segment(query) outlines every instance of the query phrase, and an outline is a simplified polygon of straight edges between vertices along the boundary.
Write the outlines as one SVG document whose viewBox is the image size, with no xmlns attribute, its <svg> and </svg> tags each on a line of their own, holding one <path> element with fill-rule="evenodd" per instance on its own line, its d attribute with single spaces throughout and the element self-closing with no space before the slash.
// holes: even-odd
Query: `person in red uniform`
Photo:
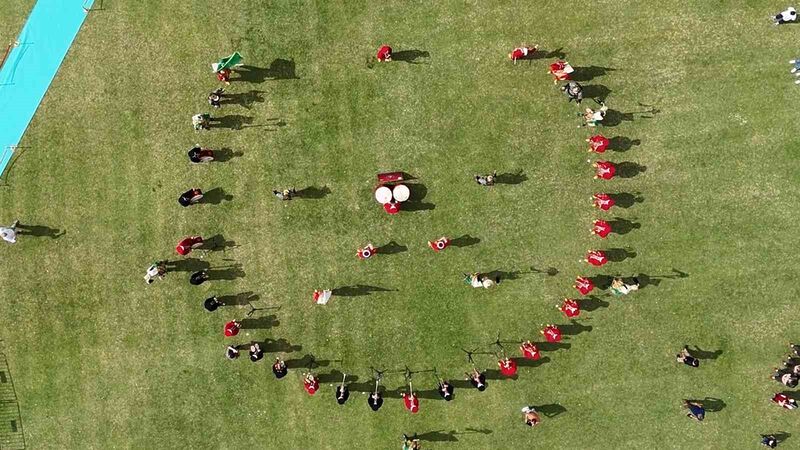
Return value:
<svg viewBox="0 0 800 450">
<path fill-rule="evenodd" d="M 399 213 L 400 209 L 399 203 L 394 201 L 390 201 L 390 202 L 383 204 L 383 208 L 388 214 L 393 215 Z"/>
<path fill-rule="evenodd" d="M 382 45 L 377 52 L 376 57 L 379 62 L 386 62 L 391 61 L 392 52 L 392 48 L 387 45 Z"/>
<path fill-rule="evenodd" d="M 539 351 L 536 345 L 529 340 L 528 341 L 524 341 L 520 347 L 522 354 L 525 359 L 535 360 L 539 360 L 541 356 Z"/>
<path fill-rule="evenodd" d="M 563 313 L 568 318 L 573 318 L 579 316 L 580 312 L 580 307 L 576 300 L 568 298 L 565 298 L 561 305 L 557 305 L 557 309 Z"/>
<path fill-rule="evenodd" d="M 409 393 L 404 392 L 402 395 L 404 403 L 405 408 L 412 413 L 416 413 L 419 412 L 419 400 L 417 396 L 413 392 Z"/>
<path fill-rule="evenodd" d="M 503 357 L 498 361 L 498 365 L 500 369 L 501 374 L 508 377 L 512 377 L 516 375 L 517 371 L 517 364 L 514 360 L 507 357 Z"/>
<path fill-rule="evenodd" d="M 610 234 L 612 230 L 610 224 L 603 220 L 596 220 L 593 222 L 593 226 L 591 234 L 596 235 L 602 238 L 606 238 Z"/>
<path fill-rule="evenodd" d="M 304 388 L 309 395 L 314 395 L 317 391 L 319 387 L 319 381 L 312 373 L 308 373 L 304 375 L 303 382 Z"/>
<path fill-rule="evenodd" d="M 547 341 L 552 343 L 556 343 L 561 341 L 561 333 L 557 326 L 553 324 L 548 324 L 540 331 Z"/>
<path fill-rule="evenodd" d="M 586 295 L 591 292 L 594 288 L 594 284 L 590 279 L 585 277 L 580 276 L 576 278 L 575 283 L 573 287 L 579 291 L 581 295 Z"/>
<path fill-rule="evenodd" d="M 596 171 L 595 179 L 601 178 L 605 180 L 609 180 L 613 178 L 616 172 L 616 168 L 614 164 L 610 162 L 601 160 L 592 164 Z"/>
<path fill-rule="evenodd" d="M 529 47 L 523 45 L 522 47 L 518 47 L 513 49 L 508 55 L 509 59 L 511 59 L 515 64 L 518 59 L 523 59 L 527 58 L 533 54 L 538 48 L 538 46 Z"/>
<path fill-rule="evenodd" d="M 589 250 L 586 256 L 585 261 L 592 265 L 599 267 L 602 266 L 608 262 L 608 259 L 604 251 L 600 250 Z"/>
<path fill-rule="evenodd" d="M 367 244 L 364 248 L 359 248 L 357 252 L 357 256 L 358 258 L 363 260 L 368 259 L 376 254 L 377 252 L 374 246 L 370 243 L 371 244 Z"/>
<path fill-rule="evenodd" d="M 589 143 L 589 152 L 604 153 L 608 147 L 610 143 L 609 139 L 600 134 L 592 136 L 585 141 Z"/>
<path fill-rule="evenodd" d="M 615 202 L 611 196 L 605 193 L 595 193 L 593 196 L 593 203 L 595 207 L 601 210 L 606 211 L 610 209 L 610 208 L 614 206 Z"/>
<path fill-rule="evenodd" d="M 439 252 L 447 248 L 450 244 L 450 240 L 446 237 L 442 237 L 434 241 L 428 241 L 428 246 L 436 252 Z"/>
<path fill-rule="evenodd" d="M 231 337 L 236 336 L 239 332 L 241 328 L 241 323 L 236 320 L 233 320 L 226 323 L 224 327 L 224 335 L 227 337 Z"/>
<path fill-rule="evenodd" d="M 226 68 L 216 72 L 217 79 L 221 82 L 225 83 L 226 85 L 230 85 L 230 80 L 231 70 L 227 68 Z"/>
<path fill-rule="evenodd" d="M 794 409 L 798 407 L 796 400 L 793 399 L 782 393 L 776 393 L 771 400 L 775 403 L 784 408 L 789 409 Z"/>
<path fill-rule="evenodd" d="M 571 80 L 570 74 L 573 70 L 569 63 L 560 59 L 555 62 L 550 64 L 548 73 L 554 76 L 554 84 L 556 84 L 560 81 Z"/>
<path fill-rule="evenodd" d="M 202 246 L 204 242 L 203 238 L 200 236 L 190 236 L 183 239 L 178 243 L 176 247 L 176 251 L 179 255 L 184 256 L 188 255 L 192 250 L 198 248 Z"/>
</svg>

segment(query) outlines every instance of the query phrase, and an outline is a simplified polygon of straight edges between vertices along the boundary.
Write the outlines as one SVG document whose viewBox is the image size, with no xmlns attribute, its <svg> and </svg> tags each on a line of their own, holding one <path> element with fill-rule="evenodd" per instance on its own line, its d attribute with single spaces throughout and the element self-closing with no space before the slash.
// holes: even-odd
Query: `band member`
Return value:
<svg viewBox="0 0 800 450">
<path fill-rule="evenodd" d="M 535 410 L 533 406 L 527 406 L 521 409 L 524 417 L 524 421 L 527 426 L 533 427 L 541 422 L 540 416 L 538 414 Z"/>
<path fill-rule="evenodd" d="M 523 342 L 520 347 L 522 354 L 525 359 L 536 360 L 540 360 L 541 356 L 540 352 L 537 346 L 529 340 Z"/>
<path fill-rule="evenodd" d="M 241 323 L 236 320 L 233 320 L 226 323 L 224 327 L 224 335 L 227 337 L 231 337 L 236 336 L 239 332 L 241 328 Z"/>
<path fill-rule="evenodd" d="M 589 152 L 604 153 L 608 147 L 610 143 L 609 139 L 608 139 L 601 134 L 596 134 L 584 140 L 589 143 Z"/>
<path fill-rule="evenodd" d="M 579 291 L 581 295 L 586 295 L 590 293 L 595 287 L 591 279 L 584 277 L 580 276 L 576 278 L 575 283 L 573 287 Z"/>
<path fill-rule="evenodd" d="M 547 341 L 552 343 L 556 343 L 561 341 L 561 333 L 557 326 L 553 324 L 548 324 L 540 331 Z"/>
<path fill-rule="evenodd" d="M 616 172 L 616 168 L 614 164 L 610 162 L 601 160 L 592 164 L 596 171 L 596 175 L 593 177 L 596 179 L 600 178 L 605 180 L 609 180 L 614 177 Z"/>
<path fill-rule="evenodd" d="M 349 397 L 349 389 L 346 385 L 342 384 L 337 386 L 335 394 L 336 398 L 337 404 L 341 405 L 345 404 Z"/>
<path fill-rule="evenodd" d="M 226 305 L 221 301 L 219 300 L 217 296 L 212 296 L 204 299 L 204 308 L 209 312 L 213 312 L 221 306 Z"/>
<path fill-rule="evenodd" d="M 517 364 L 514 360 L 507 357 L 499 359 L 498 364 L 501 374 L 508 377 L 512 377 L 516 375 L 517 371 Z"/>
<path fill-rule="evenodd" d="M 593 226 L 591 234 L 596 235 L 602 238 L 606 238 L 612 231 L 612 229 L 609 223 L 603 220 L 596 220 L 593 222 Z"/>
<path fill-rule="evenodd" d="M 480 391 L 484 391 L 487 387 L 486 379 L 484 374 L 478 371 L 477 368 L 473 368 L 471 373 L 469 372 L 465 373 L 467 379 L 471 385 Z"/>
<path fill-rule="evenodd" d="M 323 305 L 327 304 L 330 299 L 332 295 L 332 290 L 326 290 L 314 290 L 312 297 L 315 304 Z"/>
<path fill-rule="evenodd" d="M 419 412 L 419 400 L 417 396 L 413 392 L 409 393 L 402 393 L 402 396 L 404 403 L 405 408 L 412 413 L 415 414 Z"/>
<path fill-rule="evenodd" d="M 586 257 L 584 261 L 588 262 L 590 264 L 598 267 L 602 266 L 608 262 L 608 259 L 604 251 L 600 250 L 591 250 L 587 252 Z"/>
<path fill-rule="evenodd" d="M 375 248 L 371 243 L 362 248 L 357 249 L 357 258 L 364 260 L 368 259 L 377 253 Z"/>
<path fill-rule="evenodd" d="M 579 316 L 580 312 L 580 307 L 576 300 L 568 298 L 565 298 L 561 305 L 557 305 L 557 309 L 563 313 L 568 318 L 573 318 Z"/>
<path fill-rule="evenodd" d="M 368 404 L 373 411 L 377 412 L 381 407 L 383 403 L 382 393 L 376 391 L 370 394 L 368 398 Z"/>
<path fill-rule="evenodd" d="M 391 61 L 392 53 L 392 48 L 387 45 L 382 45 L 377 52 L 376 57 L 379 62 L 386 62 Z"/>
<path fill-rule="evenodd" d="M 198 248 L 202 246 L 204 242 L 203 238 L 200 236 L 190 236 L 183 239 L 178 243 L 176 247 L 176 251 L 179 255 L 184 256 L 188 255 L 192 250 Z"/>
<path fill-rule="evenodd" d="M 561 60 L 557 60 L 556 62 L 550 64 L 548 73 L 550 73 L 554 78 L 553 84 L 556 84 L 560 81 L 571 80 L 570 74 L 574 72 L 574 68 L 566 61 Z"/>
<path fill-rule="evenodd" d="M 214 154 L 213 150 L 206 148 L 200 147 L 198 143 L 187 153 L 191 163 L 195 163 L 196 164 L 201 163 L 210 162 L 214 160 Z"/>
<path fill-rule="evenodd" d="M 434 241 L 427 241 L 430 248 L 437 252 L 443 251 L 445 249 L 449 246 L 451 241 L 446 237 L 442 237 Z"/>
<path fill-rule="evenodd" d="M 276 378 L 279 379 L 283 378 L 288 372 L 287 367 L 285 363 L 280 357 L 276 357 L 274 364 L 272 366 L 272 370 Z"/>
<path fill-rule="evenodd" d="M 440 380 L 438 384 L 438 392 L 441 397 L 446 401 L 450 401 L 454 398 L 453 396 L 454 390 L 454 386 L 445 380 Z"/>
<path fill-rule="evenodd" d="M 593 203 L 595 207 L 604 211 L 608 210 L 614 206 L 615 202 L 611 196 L 607 194 L 603 193 L 597 193 L 593 195 Z"/>
<path fill-rule="evenodd" d="M 263 358 L 263 352 L 261 348 L 259 343 L 253 341 L 250 346 L 249 353 L 250 359 L 252 362 L 256 362 Z"/>
<path fill-rule="evenodd" d="M 305 373 L 303 379 L 304 388 L 309 395 L 314 395 L 317 391 L 319 387 L 319 382 L 317 378 L 311 373 Z"/>
<path fill-rule="evenodd" d="M 239 351 L 235 346 L 231 345 L 230 345 L 226 347 L 226 357 L 231 360 L 236 359 L 239 357 Z"/>
<path fill-rule="evenodd" d="M 199 202 L 203 198 L 203 194 L 201 189 L 197 188 L 193 188 L 183 193 L 179 198 L 178 201 L 181 206 L 186 207 Z"/>
<path fill-rule="evenodd" d="M 509 59 L 511 59 L 515 64 L 517 60 L 521 59 L 525 59 L 534 54 L 532 53 L 537 52 L 538 46 L 528 47 L 530 46 L 523 45 L 523 46 L 515 48 L 508 55 Z"/>
</svg>

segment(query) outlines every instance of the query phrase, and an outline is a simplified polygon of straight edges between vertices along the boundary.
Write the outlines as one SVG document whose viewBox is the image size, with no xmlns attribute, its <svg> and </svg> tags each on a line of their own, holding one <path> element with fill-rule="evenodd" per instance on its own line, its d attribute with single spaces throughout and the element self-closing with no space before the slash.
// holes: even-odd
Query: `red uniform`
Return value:
<svg viewBox="0 0 800 450">
<path fill-rule="evenodd" d="M 190 254 L 191 250 L 200 246 L 203 244 L 203 238 L 200 236 L 191 236 L 181 240 L 176 247 L 176 252 L 180 255 L 184 256 Z"/>
<path fill-rule="evenodd" d="M 605 254 L 602 250 L 590 250 L 587 254 L 586 259 L 588 263 L 598 267 L 602 266 L 608 262 L 607 256 Z"/>
<path fill-rule="evenodd" d="M 304 382 L 304 388 L 309 395 L 314 395 L 319 388 L 319 384 L 318 379 L 312 376 L 313 377 L 308 377 L 304 379 L 303 384 Z"/>
<path fill-rule="evenodd" d="M 596 193 L 593 197 L 594 206 L 601 210 L 606 211 L 610 209 L 615 203 L 613 199 L 608 194 L 602 193 Z"/>
<path fill-rule="evenodd" d="M 526 56 L 525 51 L 521 48 L 515 48 L 511 53 L 511 59 L 514 60 L 520 59 L 525 57 Z"/>
<path fill-rule="evenodd" d="M 541 331 L 547 341 L 552 343 L 561 342 L 561 333 L 556 325 L 548 325 Z"/>
<path fill-rule="evenodd" d="M 614 164 L 610 162 L 606 161 L 598 161 L 595 163 L 596 173 L 596 178 L 601 178 L 605 180 L 613 179 L 616 169 Z"/>
<path fill-rule="evenodd" d="M 388 214 L 392 215 L 397 214 L 400 210 L 399 203 L 393 202 L 389 202 L 384 204 L 383 205 L 384 209 Z"/>
<path fill-rule="evenodd" d="M 564 313 L 567 318 L 572 318 L 577 317 L 580 313 L 580 307 L 576 300 L 567 298 L 563 301 L 562 305 L 558 309 Z"/>
<path fill-rule="evenodd" d="M 602 135 L 594 135 L 588 139 L 591 151 L 598 153 L 604 153 L 610 143 L 610 142 L 607 138 Z"/>
<path fill-rule="evenodd" d="M 392 49 L 391 47 L 386 45 L 382 45 L 378 50 L 376 56 L 379 62 L 384 62 L 388 60 L 391 60 Z"/>
<path fill-rule="evenodd" d="M 224 327 L 224 335 L 227 337 L 231 337 L 236 336 L 239 332 L 242 325 L 238 322 L 234 320 L 226 323 Z"/>
<path fill-rule="evenodd" d="M 558 60 L 550 65 L 550 73 L 554 76 L 557 81 L 568 80 L 570 79 L 570 75 L 564 71 L 567 66 L 567 61 Z"/>
<path fill-rule="evenodd" d="M 376 249 L 371 245 L 373 244 L 368 244 L 367 246 L 363 248 L 359 248 L 357 252 L 357 257 L 362 260 L 367 259 L 371 257 L 377 253 Z"/>
<path fill-rule="evenodd" d="M 541 356 L 537 346 L 529 341 L 527 341 L 520 346 L 520 350 L 522 351 L 523 356 L 525 359 L 538 360 Z"/>
<path fill-rule="evenodd" d="M 439 252 L 447 248 L 450 244 L 450 240 L 445 237 L 440 238 L 435 241 L 428 241 L 429 247 L 433 249 L 435 252 Z"/>
<path fill-rule="evenodd" d="M 517 371 L 517 364 L 514 360 L 509 358 L 505 358 L 498 361 L 499 368 L 502 375 L 509 377 L 516 375 Z"/>
<path fill-rule="evenodd" d="M 610 224 L 603 220 L 595 220 L 593 224 L 592 234 L 597 235 L 602 238 L 606 238 L 610 234 L 612 230 Z"/>
<path fill-rule="evenodd" d="M 585 277 L 577 277 L 574 286 L 582 295 L 586 295 L 591 292 L 594 288 L 593 282 L 589 279 Z"/>
<path fill-rule="evenodd" d="M 404 401 L 404 405 L 406 409 L 412 413 L 417 413 L 419 410 L 419 401 L 416 395 L 403 393 L 402 396 Z"/>
<path fill-rule="evenodd" d="M 230 78 L 231 72 L 231 70 L 226 68 L 215 73 L 219 81 L 228 83 Z"/>
</svg>

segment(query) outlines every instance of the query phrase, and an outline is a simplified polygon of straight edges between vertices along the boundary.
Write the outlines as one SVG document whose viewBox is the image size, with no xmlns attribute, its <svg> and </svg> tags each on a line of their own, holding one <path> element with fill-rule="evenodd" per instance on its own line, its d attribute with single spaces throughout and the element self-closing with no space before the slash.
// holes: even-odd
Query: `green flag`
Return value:
<svg viewBox="0 0 800 450">
<path fill-rule="evenodd" d="M 243 59 L 242 55 L 238 52 L 235 52 L 231 55 L 226 57 L 219 60 L 219 62 L 212 64 L 212 71 L 217 72 L 224 69 L 228 69 L 240 63 Z"/>
</svg>

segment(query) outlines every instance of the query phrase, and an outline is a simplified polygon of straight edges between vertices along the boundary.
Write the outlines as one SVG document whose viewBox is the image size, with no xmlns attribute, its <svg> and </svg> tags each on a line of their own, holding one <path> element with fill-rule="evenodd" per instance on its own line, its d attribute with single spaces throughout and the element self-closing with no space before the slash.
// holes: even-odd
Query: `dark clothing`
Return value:
<svg viewBox="0 0 800 450">
<path fill-rule="evenodd" d="M 567 96 L 570 102 L 574 100 L 576 103 L 580 104 L 583 98 L 583 91 L 582 87 L 579 83 L 575 82 L 570 82 L 561 87 L 561 89 Z"/>
<path fill-rule="evenodd" d="M 202 197 L 202 191 L 199 189 L 191 189 L 181 194 L 178 200 L 179 204 L 184 207 L 187 207 L 194 203 L 198 202 Z"/>
<path fill-rule="evenodd" d="M 702 406 L 698 406 L 692 403 L 688 404 L 688 408 L 690 412 L 690 415 L 693 415 L 696 419 L 700 421 L 704 420 L 704 416 L 705 412 L 704 408 Z"/>
<path fill-rule="evenodd" d="M 239 352 L 236 348 L 232 346 L 228 346 L 226 350 L 226 357 L 231 360 L 235 359 L 239 357 Z"/>
<path fill-rule="evenodd" d="M 691 356 L 685 356 L 683 359 L 683 363 L 689 366 L 694 367 L 699 367 L 700 363 L 698 359 Z"/>
<path fill-rule="evenodd" d="M 476 388 L 480 391 L 484 391 L 487 388 L 485 376 L 482 372 L 478 377 L 477 381 L 474 377 L 470 377 L 469 380 L 472 386 Z"/>
<path fill-rule="evenodd" d="M 252 345 L 249 352 L 251 362 L 256 362 L 263 358 L 263 352 L 258 344 L 253 344 L 255 345 Z"/>
<path fill-rule="evenodd" d="M 336 391 L 336 400 L 339 405 L 343 405 L 348 400 L 349 396 L 349 389 L 345 386 L 339 385 L 341 386 L 337 386 Z"/>
<path fill-rule="evenodd" d="M 210 297 L 204 300 L 204 307 L 208 312 L 212 312 L 216 310 L 219 306 L 223 306 L 224 304 L 217 299 L 217 297 L 213 296 L 215 297 Z"/>
<path fill-rule="evenodd" d="M 208 280 L 208 274 L 204 271 L 200 271 L 193 273 L 190 277 L 190 284 L 195 285 L 200 285 L 204 282 Z"/>
<path fill-rule="evenodd" d="M 777 439 L 773 436 L 763 436 L 761 443 L 761 444 L 770 448 L 774 448 L 776 447 L 778 443 Z"/>
<path fill-rule="evenodd" d="M 280 363 L 276 363 L 272 365 L 272 370 L 276 378 L 279 379 L 283 378 L 288 372 L 287 368 L 286 368 L 285 364 Z"/>
<path fill-rule="evenodd" d="M 376 399 L 372 394 L 368 398 L 368 404 L 373 411 L 377 412 L 381 407 L 383 403 L 383 401 L 382 397 L 379 393 Z"/>
<path fill-rule="evenodd" d="M 451 401 L 453 398 L 454 387 L 450 384 L 445 382 L 446 383 L 440 383 L 438 391 L 440 396 L 447 401 Z"/>
</svg>

